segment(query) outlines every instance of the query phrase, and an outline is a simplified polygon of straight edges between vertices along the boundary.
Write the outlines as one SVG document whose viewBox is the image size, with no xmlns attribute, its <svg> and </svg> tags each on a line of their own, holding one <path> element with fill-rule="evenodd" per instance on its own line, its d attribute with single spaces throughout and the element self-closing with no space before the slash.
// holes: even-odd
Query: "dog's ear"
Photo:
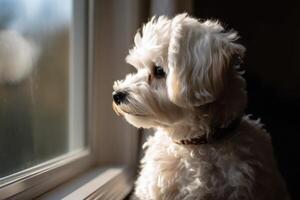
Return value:
<svg viewBox="0 0 300 200">
<path fill-rule="evenodd" d="M 209 20 L 202 23 L 192 18 L 187 16 L 187 14 L 182 14 L 177 16 L 172 20 L 168 53 L 168 69 L 167 86 L 168 94 L 172 102 L 182 107 L 191 108 L 197 107 L 214 101 L 221 92 L 224 85 L 224 81 L 225 74 L 230 65 L 232 57 L 242 57 L 244 53 L 244 47 L 238 44 L 233 43 L 237 38 L 237 34 L 234 32 L 223 32 L 223 28 L 218 22 Z"/>
</svg>

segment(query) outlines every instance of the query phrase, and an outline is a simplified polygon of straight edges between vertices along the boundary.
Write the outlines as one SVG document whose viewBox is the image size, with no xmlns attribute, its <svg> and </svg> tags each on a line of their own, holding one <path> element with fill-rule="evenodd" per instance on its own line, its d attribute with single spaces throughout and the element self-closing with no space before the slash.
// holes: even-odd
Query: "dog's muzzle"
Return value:
<svg viewBox="0 0 300 200">
<path fill-rule="evenodd" d="M 128 94 L 127 92 L 116 91 L 115 90 L 112 94 L 113 99 L 116 104 L 118 105 L 126 101 L 126 98 Z"/>
</svg>

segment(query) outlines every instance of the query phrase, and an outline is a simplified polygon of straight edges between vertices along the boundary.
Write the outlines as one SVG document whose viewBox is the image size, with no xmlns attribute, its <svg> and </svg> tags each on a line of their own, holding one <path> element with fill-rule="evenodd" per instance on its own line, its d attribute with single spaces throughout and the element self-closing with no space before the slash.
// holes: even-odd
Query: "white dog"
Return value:
<svg viewBox="0 0 300 200">
<path fill-rule="evenodd" d="M 245 81 L 238 70 L 240 60 L 243 56 L 245 48 L 235 42 L 238 37 L 235 31 L 225 32 L 222 26 L 216 21 L 209 20 L 201 22 L 181 13 L 171 20 L 165 17 L 152 18 L 134 37 L 135 46 L 131 49 L 126 61 L 137 69 L 137 73 L 127 75 L 124 81 L 115 81 L 113 97 L 114 101 L 113 106 L 116 113 L 124 117 L 128 122 L 137 127 L 150 128 L 156 128 L 154 136 L 149 138 L 145 145 L 146 149 L 145 155 L 141 163 L 141 170 L 137 181 L 134 195 L 137 199 L 146 200 L 166 199 L 171 200 L 193 199 L 208 200 L 282 200 L 289 199 L 284 183 L 278 170 L 273 154 L 272 146 L 269 134 L 263 129 L 259 121 L 254 121 L 243 115 L 247 100 L 245 88 Z"/>
</svg>

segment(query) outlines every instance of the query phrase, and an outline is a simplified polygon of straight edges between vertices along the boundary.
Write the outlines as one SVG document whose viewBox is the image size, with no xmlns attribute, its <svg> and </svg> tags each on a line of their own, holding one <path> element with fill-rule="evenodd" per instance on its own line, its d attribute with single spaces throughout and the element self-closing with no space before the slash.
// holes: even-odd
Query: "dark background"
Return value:
<svg viewBox="0 0 300 200">
<path fill-rule="evenodd" d="M 210 0 L 206 1 L 196 0 L 193 6 L 195 17 L 199 18 L 218 19 L 223 23 L 228 30 L 232 28 L 238 31 L 241 36 L 240 41 L 247 49 L 245 60 L 245 65 L 247 85 L 249 101 L 246 113 L 253 114 L 253 118 L 260 118 L 265 125 L 265 127 L 271 134 L 275 152 L 280 170 L 286 181 L 292 199 L 300 199 L 300 190 L 297 188 L 299 176 L 299 143 L 298 136 L 300 133 L 299 123 L 300 103 L 300 95 L 299 91 L 300 81 L 300 70 L 299 66 L 300 50 L 300 7 L 295 2 L 283 1 L 221 1 Z"/>
</svg>

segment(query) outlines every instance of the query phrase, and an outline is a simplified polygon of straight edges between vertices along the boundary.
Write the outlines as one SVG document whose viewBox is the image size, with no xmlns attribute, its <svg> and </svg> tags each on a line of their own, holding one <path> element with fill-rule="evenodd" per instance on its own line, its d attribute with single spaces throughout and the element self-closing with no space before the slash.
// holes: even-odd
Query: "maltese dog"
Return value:
<svg viewBox="0 0 300 200">
<path fill-rule="evenodd" d="M 136 69 L 136 73 L 128 74 L 124 80 L 116 81 L 113 87 L 113 108 L 117 114 L 124 117 L 128 122 L 137 127 L 153 128 L 157 131 L 144 143 L 145 155 L 141 162 L 141 168 L 134 192 L 134 198 L 144 200 L 154 200 L 158 199 L 175 200 L 189 199 L 210 200 L 280 200 L 289 199 L 284 182 L 279 172 L 274 158 L 270 136 L 262 126 L 258 120 L 252 120 L 243 114 L 247 101 L 247 95 L 245 89 L 246 84 L 239 69 L 245 49 L 242 45 L 236 43 L 238 36 L 235 31 L 226 31 L 218 21 L 199 21 L 185 14 L 180 14 L 171 19 L 164 16 L 154 17 L 139 30 L 134 38 L 134 46 L 125 60 Z"/>
</svg>

